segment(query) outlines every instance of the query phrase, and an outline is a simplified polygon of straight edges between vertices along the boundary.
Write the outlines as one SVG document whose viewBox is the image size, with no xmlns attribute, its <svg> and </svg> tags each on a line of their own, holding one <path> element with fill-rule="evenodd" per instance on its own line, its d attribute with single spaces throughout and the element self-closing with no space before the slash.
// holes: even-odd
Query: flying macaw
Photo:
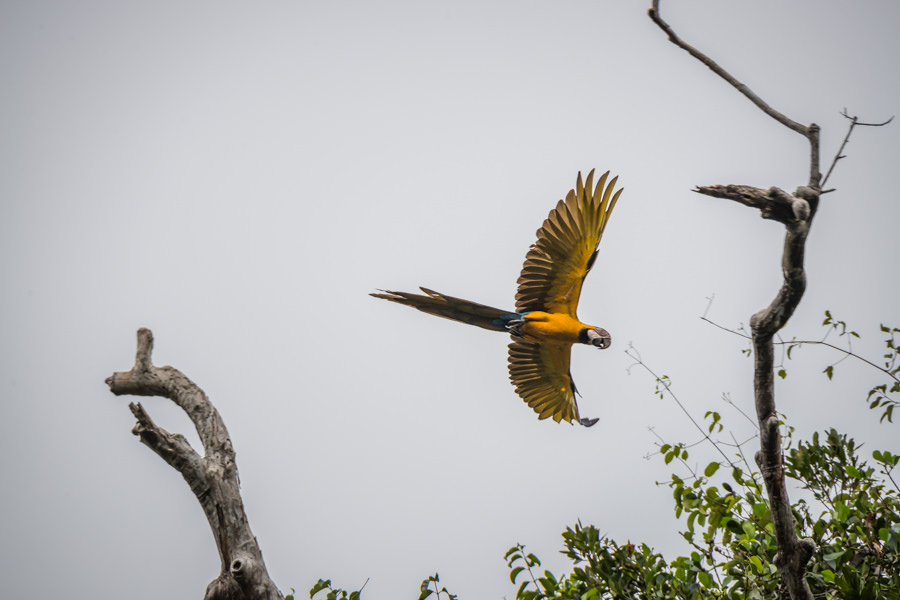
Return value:
<svg viewBox="0 0 900 600">
<path fill-rule="evenodd" d="M 512 338 L 508 355 L 509 377 L 518 395 L 543 419 L 551 417 L 556 421 L 577 422 L 587 427 L 594 425 L 598 419 L 581 418 L 576 401 L 576 388 L 570 372 L 570 355 L 573 344 L 578 343 L 605 349 L 611 345 L 611 336 L 605 329 L 582 323 L 575 314 L 584 279 L 595 262 L 601 237 L 622 189 L 613 192 L 617 177 L 607 183 L 608 171 L 601 176 L 593 188 L 593 169 L 584 183 L 579 172 L 575 189 L 568 192 L 565 200 L 560 200 L 537 232 L 537 240 L 528 251 L 518 282 L 515 311 L 508 311 L 445 295 L 426 288 L 420 288 L 425 295 L 384 290 L 369 295 L 409 306 L 430 314 L 491 330 L 509 333 Z"/>
</svg>

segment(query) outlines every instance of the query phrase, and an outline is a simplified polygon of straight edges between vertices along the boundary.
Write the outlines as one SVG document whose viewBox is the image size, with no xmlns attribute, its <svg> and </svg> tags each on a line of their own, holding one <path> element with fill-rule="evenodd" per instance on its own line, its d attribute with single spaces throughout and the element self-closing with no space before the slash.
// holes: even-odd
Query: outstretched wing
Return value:
<svg viewBox="0 0 900 600">
<path fill-rule="evenodd" d="M 534 343 L 516 338 L 509 346 L 508 362 L 510 379 L 518 394 L 538 415 L 540 420 L 551 417 L 556 421 L 579 422 L 580 418 L 575 396 L 576 390 L 569 371 L 571 343 L 551 342 Z"/>
<path fill-rule="evenodd" d="M 537 241 L 528 252 L 518 281 L 516 312 L 542 311 L 567 314 L 575 318 L 583 281 L 593 265 L 601 237 L 622 189 L 613 193 L 617 177 L 607 183 L 608 171 L 602 175 L 594 188 L 592 169 L 583 185 L 580 172 L 575 190 L 570 190 L 565 200 L 560 200 L 537 232 Z"/>
</svg>

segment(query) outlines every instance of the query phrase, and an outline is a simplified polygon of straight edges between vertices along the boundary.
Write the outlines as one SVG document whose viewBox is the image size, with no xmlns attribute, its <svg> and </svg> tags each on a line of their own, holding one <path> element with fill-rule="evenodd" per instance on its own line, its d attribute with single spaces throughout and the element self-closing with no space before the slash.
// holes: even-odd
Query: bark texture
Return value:
<svg viewBox="0 0 900 600">
<path fill-rule="evenodd" d="M 819 157 L 819 129 L 816 124 L 802 125 L 776 110 L 706 55 L 682 40 L 659 15 L 659 0 L 653 0 L 649 16 L 667 35 L 670 41 L 686 51 L 721 77 L 768 115 L 786 127 L 806 137 L 810 145 L 810 166 L 808 183 L 790 194 L 774 186 L 768 190 L 742 185 L 720 185 L 699 187 L 695 191 L 709 196 L 728 199 L 759 210 L 762 217 L 782 223 L 786 230 L 782 260 L 783 283 L 772 303 L 752 316 L 750 322 L 754 355 L 754 395 L 760 433 L 760 448 L 755 457 L 764 481 L 769 499 L 778 551 L 774 559 L 792 600 L 814 600 L 806 579 L 806 567 L 816 548 L 812 539 L 799 539 L 786 487 L 780 426 L 774 395 L 774 354 L 773 337 L 787 323 L 803 296 L 806 286 L 804 263 L 805 242 L 821 196 Z"/>
<path fill-rule="evenodd" d="M 775 187 L 765 190 L 744 186 L 709 186 L 696 189 L 699 193 L 732 200 L 759 209 L 763 217 L 781 222 L 786 229 L 782 262 L 783 284 L 770 305 L 754 314 L 750 321 L 754 359 L 754 395 L 760 433 L 760 448 L 755 457 L 764 481 L 769 499 L 778 551 L 774 560 L 782 575 L 789 593 L 794 600 L 812 600 L 812 593 L 806 581 L 806 567 L 816 548 L 812 539 L 799 539 L 786 487 L 779 420 L 775 404 L 774 385 L 774 335 L 786 324 L 802 298 L 806 285 L 804 262 L 805 242 L 818 205 L 818 191 L 803 186 L 792 196 Z"/>
<path fill-rule="evenodd" d="M 269 577 L 258 543 L 252 533 L 243 506 L 234 449 L 221 416 L 202 390 L 181 372 L 169 366 L 155 367 L 151 361 L 153 335 L 149 329 L 142 328 L 137 333 L 137 353 L 134 367 L 129 371 L 115 373 L 105 381 L 114 395 L 158 396 L 168 398 L 185 411 L 194 424 L 204 449 L 204 455 L 200 456 L 181 434 L 172 434 L 155 424 L 140 403 L 130 403 L 129 407 L 137 420 L 132 432 L 147 446 L 181 474 L 197 498 L 206 515 L 216 542 L 222 565 L 220 575 L 208 585 L 204 600 L 282 600 L 283 596 Z"/>
</svg>

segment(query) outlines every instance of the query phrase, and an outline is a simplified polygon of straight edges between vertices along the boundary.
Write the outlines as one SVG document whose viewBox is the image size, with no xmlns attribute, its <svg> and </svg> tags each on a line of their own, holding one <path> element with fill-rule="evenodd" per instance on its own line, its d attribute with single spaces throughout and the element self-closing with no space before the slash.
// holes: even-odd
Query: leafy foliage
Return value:
<svg viewBox="0 0 900 600">
<path fill-rule="evenodd" d="M 736 450 L 729 455 L 725 444 L 710 437 L 726 430 L 721 414 L 711 410 L 704 415 L 709 424 L 702 429 L 672 392 L 670 378 L 652 373 L 636 353 L 630 355 L 656 378 L 655 395 L 672 397 L 723 459 L 708 463 L 700 474 L 687 464 L 689 444 L 661 442 L 658 454 L 673 471 L 666 485 L 671 489 L 676 517 L 683 518 L 684 530 L 680 532 L 691 552 L 669 561 L 646 544 L 619 544 L 601 533 L 595 526 L 578 523 L 563 532 L 564 555 L 573 562 L 571 573 L 559 576 L 541 567 L 541 560 L 518 543 L 505 554 L 511 583 L 518 585 L 515 600 L 541 600 L 545 598 L 596 600 L 635 598 L 643 600 L 672 600 L 789 598 L 776 565 L 778 553 L 768 501 L 760 475 L 744 456 L 741 443 L 726 444 Z M 871 463 L 859 453 L 859 444 L 832 428 L 792 447 L 793 429 L 782 422 L 785 450 L 784 471 L 808 495 L 795 501 L 792 508 L 799 537 L 812 540 L 817 549 L 807 567 L 807 579 L 815 598 L 859 600 L 900 600 L 900 489 L 893 473 L 900 462 L 900 455 L 879 449 L 871 453 Z M 868 394 L 869 408 L 883 410 L 881 421 L 891 422 L 893 410 L 900 404 L 900 349 L 895 338 L 900 329 L 880 326 L 886 337 L 883 367 L 852 352 L 850 339 L 861 337 L 827 312 L 823 325 L 829 328 L 822 341 L 784 341 L 788 361 L 796 347 L 819 343 L 867 363 L 887 376 L 891 382 L 874 386 Z M 456 600 L 435 574 L 421 582 L 419 599 Z M 326 591 L 325 600 L 360 600 L 360 593 L 334 589 L 330 580 L 320 580 L 310 591 L 310 598 Z M 824 341 L 831 332 L 847 339 L 847 350 Z M 823 372 L 831 380 L 838 361 L 826 367 Z M 788 375 L 782 363 L 777 372 L 782 379 Z"/>
<path fill-rule="evenodd" d="M 885 341 L 886 351 L 883 355 L 885 372 L 894 379 L 889 388 L 887 384 L 876 385 L 868 392 L 868 399 L 871 409 L 883 408 L 882 421 L 887 420 L 891 423 L 893 411 L 900 403 L 893 394 L 900 395 L 900 379 L 898 375 L 900 371 L 900 349 L 895 338 L 900 331 L 898 328 L 891 328 L 882 324 L 880 330 L 888 336 Z"/>
<path fill-rule="evenodd" d="M 361 590 L 357 591 L 348 592 L 342 589 L 337 588 L 333 588 L 331 580 L 320 579 L 310 590 L 310 599 L 312 599 L 318 594 L 323 591 L 327 592 L 325 596 L 325 600 L 360 600 Z M 293 600 L 293 594 L 286 596 L 285 600 Z M 363 588 L 366 587 L 364 583 Z"/>
<path fill-rule="evenodd" d="M 331 580 L 319 579 L 317 583 L 310 589 L 309 595 L 311 600 L 318 594 L 326 591 L 325 600 L 360 600 L 362 589 L 365 589 L 365 583 L 359 591 L 346 592 L 345 590 L 333 587 Z M 439 575 L 436 573 L 422 581 L 420 588 L 420 595 L 418 600 L 424 600 L 435 593 L 435 600 L 440 600 L 443 596 L 448 600 L 457 600 L 457 596 L 451 593 L 444 587 L 439 588 L 440 582 Z M 291 594 L 285 596 L 285 600 L 294 600 L 294 589 L 291 587 Z M 434 589 L 430 589 L 433 584 Z"/>
<path fill-rule="evenodd" d="M 897 337 L 900 333 L 900 329 L 881 324 L 879 331 L 885 335 L 885 352 L 880 365 L 855 353 L 852 347 L 852 340 L 861 338 L 859 333 L 848 329 L 846 322 L 836 319 L 830 311 L 825 311 L 825 317 L 822 324 L 826 329 L 826 335 L 820 340 L 792 340 L 780 343 L 786 347 L 785 357 L 790 360 L 795 349 L 804 345 L 823 345 L 838 351 L 845 356 L 824 368 L 823 373 L 831 380 L 834 376 L 836 366 L 845 359 L 853 357 L 882 372 L 890 382 L 873 386 L 868 393 L 867 400 L 870 409 L 882 409 L 881 421 L 892 422 L 893 411 L 900 405 L 900 353 Z M 834 345 L 826 341 L 831 333 L 835 333 L 846 341 L 846 348 Z M 787 370 L 781 365 L 777 374 L 784 379 L 787 375 Z"/>
<path fill-rule="evenodd" d="M 541 562 L 519 543 L 506 554 L 512 582 L 519 583 L 516 600 L 560 599 L 726 599 L 787 598 L 776 564 L 777 549 L 768 502 L 760 478 L 739 455 L 735 463 L 711 462 L 702 473 L 683 477 L 673 472 L 668 484 L 673 494 L 675 514 L 684 518 L 685 528 L 681 534 L 693 551 L 669 561 L 646 545 L 619 544 L 600 533 L 596 527 L 577 524 L 563 533 L 564 554 L 574 562 L 572 572 L 559 578 L 548 571 L 537 577 L 533 571 Z M 785 457 L 785 472 L 813 497 L 794 502 L 793 511 L 800 536 L 812 538 L 818 548 L 807 569 L 810 586 L 816 597 L 870 600 L 900 600 L 900 490 L 892 476 L 900 456 L 884 451 L 872 452 L 873 466 L 861 457 L 856 442 L 833 429 L 806 442 L 802 442 Z M 678 466 L 684 444 L 664 445 L 659 450 L 666 463 Z M 721 415 L 708 413 L 713 428 L 720 425 Z M 789 445 L 791 429 L 785 430 Z"/>
<path fill-rule="evenodd" d="M 424 600 L 433 594 L 435 594 L 436 600 L 440 600 L 442 594 L 446 596 L 447 600 L 457 600 L 457 596 L 449 592 L 444 586 L 439 589 L 440 581 L 438 573 L 435 574 L 423 580 L 420 586 L 420 595 L 418 600 Z M 432 584 L 434 587 L 433 591 L 431 588 Z"/>
<path fill-rule="evenodd" d="M 795 517 L 803 530 L 808 531 L 819 549 L 817 562 L 811 565 L 809 576 L 825 589 L 837 588 L 840 598 L 900 598 L 900 490 L 891 475 L 900 458 L 890 452 L 874 451 L 872 457 L 878 467 L 870 466 L 858 456 L 855 441 L 831 428 L 820 442 L 816 433 L 810 443 L 801 443 L 786 464 L 788 476 L 800 480 L 821 507 L 819 516 L 813 516 L 811 507 L 802 500 L 795 505 Z"/>
</svg>

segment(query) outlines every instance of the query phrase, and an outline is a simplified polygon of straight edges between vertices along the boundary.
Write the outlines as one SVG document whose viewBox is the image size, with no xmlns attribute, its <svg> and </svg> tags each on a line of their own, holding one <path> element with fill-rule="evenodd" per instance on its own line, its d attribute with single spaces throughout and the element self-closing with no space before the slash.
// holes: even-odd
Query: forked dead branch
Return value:
<svg viewBox="0 0 900 600">
<path fill-rule="evenodd" d="M 158 396 L 168 398 L 185 411 L 194 424 L 204 449 L 204 455 L 200 456 L 181 434 L 172 434 L 155 424 L 140 403 L 130 403 L 129 407 L 138 421 L 132 431 L 145 444 L 182 475 L 197 498 L 206 515 L 216 541 L 221 560 L 221 573 L 207 588 L 204 600 L 282 600 L 283 596 L 269 577 L 259 546 L 250 529 L 240 493 L 238 474 L 233 446 L 221 416 L 202 390 L 179 370 L 168 366 L 156 367 L 152 364 L 153 335 L 149 329 L 143 328 L 137 331 L 137 353 L 134 367 L 129 371 L 115 373 L 105 381 L 115 395 Z"/>
<path fill-rule="evenodd" d="M 786 488 L 779 419 L 775 404 L 774 387 L 774 336 L 787 323 L 803 296 L 806 286 L 804 263 L 805 244 L 811 224 L 818 208 L 823 183 L 819 162 L 819 127 L 815 124 L 803 125 L 776 110 L 713 60 L 681 39 L 659 14 L 659 0 L 653 0 L 649 16 L 667 35 L 670 41 L 696 58 L 740 92 L 765 113 L 786 127 L 804 136 L 810 143 L 809 182 L 790 195 L 775 186 L 766 190 L 744 185 L 722 185 L 700 186 L 695 191 L 708 196 L 728 199 L 759 210 L 762 217 L 777 221 L 785 226 L 786 232 L 782 260 L 783 283 L 772 302 L 751 317 L 750 322 L 754 359 L 754 395 L 761 442 L 756 459 L 767 490 L 778 549 L 775 560 L 792 600 L 812 600 L 812 594 L 806 580 L 806 567 L 816 548 L 811 539 L 800 539 L 797 533 Z M 847 139 L 858 121 L 854 116 Z M 843 144 L 835 159 L 835 164 L 842 156 Z"/>
</svg>

